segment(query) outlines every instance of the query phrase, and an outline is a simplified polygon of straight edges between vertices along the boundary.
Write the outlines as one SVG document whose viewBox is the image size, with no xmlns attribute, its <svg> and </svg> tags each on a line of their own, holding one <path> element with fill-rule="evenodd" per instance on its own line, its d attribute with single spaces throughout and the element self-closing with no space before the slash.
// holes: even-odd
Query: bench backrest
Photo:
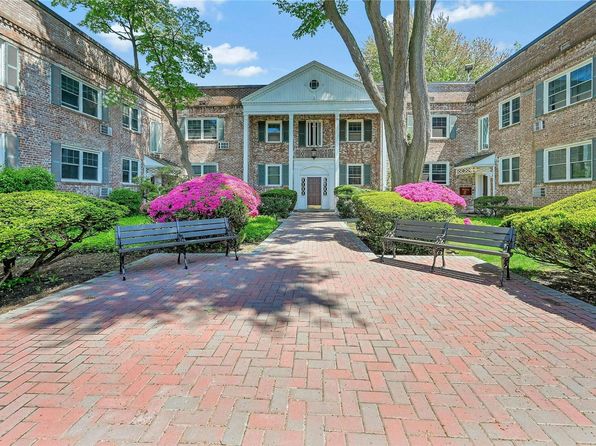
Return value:
<svg viewBox="0 0 596 446">
<path fill-rule="evenodd" d="M 470 244 L 497 248 L 510 250 L 514 247 L 515 235 L 514 228 L 474 225 L 456 224 L 448 223 L 445 239 L 445 243 L 450 244 Z"/>
<path fill-rule="evenodd" d="M 216 218 L 212 219 L 199 220 L 185 221 L 178 221 L 179 233 L 182 239 L 187 240 L 202 238 L 210 238 L 231 235 L 229 220 L 226 218 Z"/>
<path fill-rule="evenodd" d="M 434 242 L 444 235 L 445 231 L 446 223 L 444 222 L 416 221 L 410 220 L 397 220 L 394 227 L 392 234 L 394 237 Z"/>
<path fill-rule="evenodd" d="M 125 226 L 116 226 L 116 241 L 119 246 L 139 245 L 156 244 L 174 242 L 178 240 L 178 233 L 177 222 L 169 222 L 165 223 L 159 223 Z"/>
</svg>

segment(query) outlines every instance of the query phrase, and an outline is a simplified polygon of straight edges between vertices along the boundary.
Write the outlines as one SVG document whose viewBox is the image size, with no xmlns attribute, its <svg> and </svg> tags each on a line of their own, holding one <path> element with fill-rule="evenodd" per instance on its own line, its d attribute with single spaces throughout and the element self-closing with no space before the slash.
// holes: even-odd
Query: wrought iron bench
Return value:
<svg viewBox="0 0 596 446">
<path fill-rule="evenodd" d="M 172 248 L 176 248 L 178 252 L 178 265 L 183 255 L 185 269 L 188 269 L 187 258 L 187 246 L 191 245 L 216 242 L 226 242 L 226 256 L 229 255 L 230 248 L 234 249 L 235 257 L 238 261 L 237 249 L 238 245 L 237 235 L 232 231 L 228 218 L 217 218 L 204 220 L 182 221 L 116 227 L 116 241 L 118 248 L 120 264 L 120 272 L 122 279 L 126 281 L 125 258 L 126 253 L 141 251 Z"/>
<path fill-rule="evenodd" d="M 433 250 L 433 262 L 430 272 L 434 271 L 437 257 L 441 255 L 443 268 L 445 264 L 445 250 L 447 249 L 499 256 L 501 260 L 500 286 L 503 286 L 504 277 L 510 278 L 510 272 L 509 265 L 515 243 L 515 229 L 490 226 L 469 225 L 446 223 L 403 220 L 397 220 L 394 227 L 387 235 L 382 238 L 383 249 L 381 257 L 382 262 L 389 243 L 393 245 L 393 257 L 395 257 L 396 243 L 402 243 L 426 247 Z"/>
</svg>

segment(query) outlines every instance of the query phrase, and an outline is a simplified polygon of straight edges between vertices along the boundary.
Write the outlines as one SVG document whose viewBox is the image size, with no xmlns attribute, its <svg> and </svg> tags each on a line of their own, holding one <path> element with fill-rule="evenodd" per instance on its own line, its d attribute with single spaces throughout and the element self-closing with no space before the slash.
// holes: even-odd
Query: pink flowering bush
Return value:
<svg viewBox="0 0 596 446">
<path fill-rule="evenodd" d="M 421 182 L 419 183 L 411 183 L 399 186 L 398 186 L 393 190 L 400 195 L 400 196 L 413 202 L 443 202 L 455 206 L 464 208 L 466 204 L 465 200 L 460 196 L 447 187 L 442 185 L 430 182 Z"/>
<path fill-rule="evenodd" d="M 158 197 L 151 201 L 147 209 L 149 215 L 155 222 L 163 222 L 177 220 L 187 220 L 217 217 L 228 217 L 234 229 L 238 231 L 246 224 L 248 216 L 257 216 L 260 203 L 260 197 L 254 189 L 243 181 L 233 176 L 222 173 L 210 173 L 182 183 L 166 194 Z"/>
<path fill-rule="evenodd" d="M 463 221 L 464 224 L 467 225 L 472 225 L 472 222 L 470 218 L 464 218 Z"/>
</svg>

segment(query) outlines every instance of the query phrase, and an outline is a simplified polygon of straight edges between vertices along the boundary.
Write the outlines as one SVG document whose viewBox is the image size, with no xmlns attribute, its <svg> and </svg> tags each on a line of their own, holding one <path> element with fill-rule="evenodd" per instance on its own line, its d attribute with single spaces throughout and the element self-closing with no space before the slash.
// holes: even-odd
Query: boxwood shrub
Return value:
<svg viewBox="0 0 596 446">
<path fill-rule="evenodd" d="M 568 268 L 591 280 L 596 276 L 596 188 L 592 190 L 576 194 L 534 211 L 506 216 L 502 225 L 512 226 L 516 229 L 517 247 L 523 250 L 527 255 L 540 261 L 551 263 Z"/>
<path fill-rule="evenodd" d="M 336 208 L 340 218 L 355 218 L 356 216 L 354 208 L 353 197 L 358 194 L 370 191 L 356 186 L 350 185 L 342 185 L 337 187 L 333 190 L 336 197 L 337 197 Z"/>
<path fill-rule="evenodd" d="M 37 190 L 55 190 L 55 181 L 53 175 L 48 171 L 41 167 L 27 167 L 18 169 L 8 168 L 0 169 L 0 193 L 7 193 L 28 191 Z"/>
<path fill-rule="evenodd" d="M 394 192 L 389 191 L 385 192 L 372 192 L 353 195 L 355 213 L 358 218 L 357 229 L 364 234 L 367 243 L 373 251 L 380 252 L 382 246 L 380 238 L 386 234 L 393 226 L 396 219 L 402 219 L 428 221 L 448 221 L 456 217 L 455 209 L 449 204 L 437 202 L 423 203 L 415 203 L 405 199 Z M 420 248 L 400 244 L 400 251 L 406 253 L 417 253 L 421 252 Z"/>
<path fill-rule="evenodd" d="M 261 195 L 261 203 L 259 207 L 259 214 L 263 215 L 276 217 L 281 218 L 287 218 L 289 214 L 292 207 L 292 201 L 290 197 L 279 195 L 267 196 Z"/>
<path fill-rule="evenodd" d="M 108 195 L 108 200 L 116 203 L 126 207 L 129 211 L 129 215 L 134 215 L 140 213 L 140 209 L 142 202 L 142 197 L 141 192 L 132 189 L 126 188 L 119 188 L 114 190 Z"/>
<path fill-rule="evenodd" d="M 482 196 L 474 199 L 474 211 L 479 214 L 489 216 L 494 216 L 494 207 L 507 205 L 509 198 L 506 196 Z"/>
<path fill-rule="evenodd" d="M 281 197 L 286 198 L 290 201 L 290 205 L 288 209 L 288 213 L 289 212 L 293 211 L 296 205 L 298 195 L 296 191 L 288 189 L 270 189 L 260 194 L 261 198 L 268 197 Z"/>
</svg>

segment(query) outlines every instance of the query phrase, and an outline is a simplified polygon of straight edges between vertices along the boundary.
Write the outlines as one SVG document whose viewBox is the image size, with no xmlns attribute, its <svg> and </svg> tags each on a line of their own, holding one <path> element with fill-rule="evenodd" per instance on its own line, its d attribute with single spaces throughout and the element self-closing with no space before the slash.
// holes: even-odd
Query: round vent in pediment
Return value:
<svg viewBox="0 0 596 446">
<path fill-rule="evenodd" d="M 312 79 L 309 83 L 309 87 L 311 90 L 315 90 L 319 88 L 320 84 L 318 80 L 314 79 Z"/>
</svg>

